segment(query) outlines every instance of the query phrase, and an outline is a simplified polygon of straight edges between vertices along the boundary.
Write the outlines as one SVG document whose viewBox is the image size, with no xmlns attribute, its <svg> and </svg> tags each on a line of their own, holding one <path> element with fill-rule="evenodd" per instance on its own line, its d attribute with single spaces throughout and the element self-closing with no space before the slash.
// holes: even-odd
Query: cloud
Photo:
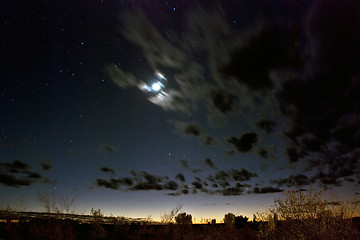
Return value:
<svg viewBox="0 0 360 240">
<path fill-rule="evenodd" d="M 269 72 L 279 66 L 286 67 L 296 67 L 299 63 L 299 50 L 296 44 L 297 34 L 296 29 L 274 26 L 268 25 L 270 26 L 264 26 L 248 33 L 247 38 L 242 40 L 242 44 L 233 49 L 231 53 L 230 58 L 227 62 L 219 66 L 219 72 L 226 77 L 232 77 L 240 83 L 244 84 L 254 91 L 262 90 L 267 90 L 273 88 L 273 83 L 269 76 Z"/>
<path fill-rule="evenodd" d="M 156 190 L 158 191 L 163 190 L 177 190 L 179 185 L 175 181 L 169 180 L 167 176 L 159 176 L 153 175 L 143 171 L 139 172 L 132 170 L 128 173 L 130 173 L 131 177 L 127 177 L 111 178 L 107 180 L 105 179 L 97 179 L 95 184 L 99 187 L 103 187 L 108 188 L 114 190 L 121 190 L 125 191 Z M 109 168 L 112 174 L 111 168 L 104 167 L 100 170 L 108 172 Z"/>
<path fill-rule="evenodd" d="M 180 181 L 181 182 L 185 182 L 185 178 L 183 174 L 180 173 L 176 175 L 175 179 Z"/>
<path fill-rule="evenodd" d="M 201 135 L 200 138 L 200 142 L 204 144 L 204 145 L 208 145 L 210 146 L 218 144 L 218 141 L 213 137 L 206 135 Z"/>
<path fill-rule="evenodd" d="M 206 158 L 204 161 L 205 166 L 207 166 L 214 169 L 217 169 L 213 162 L 210 158 Z"/>
<path fill-rule="evenodd" d="M 280 192 L 284 191 L 282 189 L 276 188 L 269 186 L 265 187 L 261 187 L 263 188 L 256 187 L 253 189 L 253 193 L 258 194 L 274 193 Z"/>
<path fill-rule="evenodd" d="M 20 160 L 16 160 L 11 163 L 6 162 L 4 163 L 0 163 L 0 167 L 2 166 L 7 168 L 10 172 L 15 173 L 28 173 L 30 166 L 26 163 Z"/>
<path fill-rule="evenodd" d="M 39 173 L 31 172 L 30 174 L 29 172 L 28 178 L 35 179 L 41 179 L 42 177 Z"/>
<path fill-rule="evenodd" d="M 241 170 L 235 169 L 231 169 L 229 173 L 230 173 L 230 175 L 233 179 L 235 181 L 248 181 L 253 177 L 257 177 L 257 174 L 255 173 L 250 172 L 247 170 L 243 168 L 239 169 Z"/>
<path fill-rule="evenodd" d="M 231 196 L 242 195 L 244 191 L 242 188 L 230 187 L 229 188 L 225 188 L 221 190 L 222 195 L 227 196 Z"/>
<path fill-rule="evenodd" d="M 121 177 L 123 178 L 119 178 L 115 179 L 116 178 L 111 178 L 108 180 L 102 179 L 98 179 L 96 180 L 97 186 L 100 186 L 115 190 L 121 189 L 124 186 L 129 187 L 133 185 L 134 184 L 134 180 L 128 177 Z"/>
<path fill-rule="evenodd" d="M 235 108 L 235 103 L 236 99 L 235 95 L 226 92 L 222 90 L 214 89 L 212 89 L 209 94 L 211 101 L 211 102 L 214 106 L 217 109 L 222 113 L 227 113 L 233 111 Z"/>
<path fill-rule="evenodd" d="M 43 159 L 41 162 L 42 166 L 42 169 L 46 171 L 50 170 L 52 168 L 51 161 L 47 159 Z"/>
<path fill-rule="evenodd" d="M 249 172 L 248 170 L 241 168 L 243 169 L 232 169 L 225 171 L 226 170 L 221 170 L 217 171 L 214 175 L 209 175 L 207 179 L 208 181 L 212 182 L 212 188 L 215 188 L 215 190 L 211 190 L 211 192 L 226 195 L 239 195 L 239 194 L 244 192 L 244 187 L 248 187 L 251 185 L 240 184 L 243 182 L 249 181 L 252 178 L 257 176 L 257 174 L 255 173 Z M 220 186 L 221 189 L 216 189 Z"/>
<path fill-rule="evenodd" d="M 104 142 L 101 146 L 106 150 L 111 152 L 115 152 L 116 151 L 116 147 L 110 145 L 105 143 Z"/>
<path fill-rule="evenodd" d="M 184 159 L 180 159 L 179 161 L 182 167 L 187 168 L 185 169 L 189 169 L 189 167 L 188 162 Z"/>
<path fill-rule="evenodd" d="M 136 79 L 134 75 L 130 73 L 127 73 L 122 70 L 117 66 L 113 64 L 109 65 L 107 65 L 105 69 L 106 72 L 112 81 L 120 87 L 124 89 L 128 88 L 129 87 L 135 86 L 138 84 Z"/>
<path fill-rule="evenodd" d="M 148 62 L 153 68 L 157 68 L 159 66 L 164 66 L 174 68 L 180 68 L 185 65 L 186 59 L 184 52 L 168 40 L 163 35 L 155 26 L 151 24 L 151 21 L 143 10 L 138 8 L 130 14 L 124 14 L 122 19 L 123 25 L 122 31 L 123 35 L 131 41 L 141 47 L 146 57 Z"/>
<path fill-rule="evenodd" d="M 163 186 L 161 184 L 157 183 L 141 182 L 140 182 L 136 184 L 131 188 L 128 190 L 163 190 Z"/>
<path fill-rule="evenodd" d="M 316 174 L 312 177 L 313 182 L 314 181 L 319 180 L 322 185 L 323 185 L 326 189 L 328 185 L 341 186 L 342 184 L 339 177 L 337 176 L 336 171 L 332 170 L 325 172 L 321 170 Z M 352 171 L 351 175 L 353 173 Z"/>
<path fill-rule="evenodd" d="M 35 183 L 37 179 L 38 180 L 43 178 L 39 173 L 33 172 L 31 170 L 31 166 L 24 162 L 20 160 L 16 160 L 12 162 L 6 162 L 0 163 L 0 184 L 2 184 L 5 186 L 16 187 L 33 185 L 31 184 Z"/>
<path fill-rule="evenodd" d="M 260 149 L 257 153 L 262 159 L 267 159 L 269 157 L 268 152 L 268 151 L 264 149 Z"/>
<path fill-rule="evenodd" d="M 261 128 L 263 130 L 268 134 L 269 134 L 273 133 L 274 129 L 274 128 L 276 125 L 277 124 L 273 121 L 269 120 L 261 120 L 255 123 L 257 127 Z"/>
<path fill-rule="evenodd" d="M 33 183 L 33 179 L 24 177 L 18 177 L 14 175 L 4 172 L 0 172 L 0 183 L 4 185 L 4 186 L 17 187 L 24 186 L 28 186 L 32 184 Z"/>
<path fill-rule="evenodd" d="M 288 128 L 283 131 L 291 142 L 287 152 L 290 162 L 305 165 L 305 171 L 314 170 L 318 172 L 311 179 L 325 186 L 329 185 L 340 186 L 347 177 L 360 175 L 359 162 L 359 145 L 360 141 L 359 127 L 359 98 L 357 97 L 360 87 L 359 69 L 360 65 L 359 55 L 360 47 L 356 39 L 360 39 L 360 31 L 357 27 L 360 23 L 359 15 L 360 7 L 357 1 L 348 1 L 344 4 L 339 1 L 315 1 L 306 18 L 306 37 L 305 42 L 308 59 L 304 64 L 302 73 L 285 81 L 279 94 L 278 100 L 281 107 L 282 114 L 288 118 Z"/>
<path fill-rule="evenodd" d="M 210 136 L 196 123 L 189 123 L 178 121 L 173 122 L 173 123 L 178 131 L 185 135 L 188 135 L 197 137 L 202 144 L 207 145 L 216 145 L 218 142 L 214 137 Z"/>
<path fill-rule="evenodd" d="M 201 131 L 200 127 L 194 124 L 189 124 L 184 128 L 186 129 L 183 129 L 185 134 L 193 135 L 196 136 L 200 136 L 201 132 Z"/>
<path fill-rule="evenodd" d="M 196 181 L 192 182 L 192 185 L 197 189 L 202 189 L 203 187 L 203 185 L 199 182 Z"/>
<path fill-rule="evenodd" d="M 163 108 L 164 110 L 179 111 L 183 112 L 188 113 L 190 112 L 188 102 L 180 91 L 172 89 L 168 89 L 170 90 L 162 91 L 155 95 L 148 98 L 149 101 Z"/>
<path fill-rule="evenodd" d="M 244 153 L 251 151 L 251 150 L 253 147 L 253 145 L 257 143 L 258 139 L 258 137 L 256 133 L 246 133 L 239 137 L 234 137 L 234 136 L 227 138 L 227 142 L 228 142 L 234 145 L 239 152 Z"/>
<path fill-rule="evenodd" d="M 100 171 L 101 169 L 101 171 L 115 175 L 115 170 L 111 168 L 107 167 L 101 167 Z"/>
<path fill-rule="evenodd" d="M 177 183 L 174 181 L 170 181 L 166 182 L 163 186 L 163 188 L 166 190 L 177 190 L 178 188 L 178 183 Z"/>
<path fill-rule="evenodd" d="M 228 196 L 243 194 L 245 190 L 251 185 L 243 183 L 258 175 L 245 169 L 231 169 L 226 171 L 222 170 L 218 171 L 204 179 L 202 179 L 203 175 L 195 176 L 190 186 L 186 184 L 186 180 L 183 174 L 179 173 L 173 178 L 170 176 L 161 176 L 153 175 L 143 171 L 131 170 L 127 173 L 131 176 L 105 179 L 98 178 L 95 182 L 96 186 L 108 188 L 113 190 L 128 191 L 147 191 L 151 190 L 160 191 L 164 191 L 167 195 L 176 196 L 190 193 L 194 194 L 201 192 L 212 195 L 213 194 Z M 209 185 L 208 181 L 212 182 Z M 103 168 L 107 169 L 109 168 L 105 167 Z"/>
<path fill-rule="evenodd" d="M 276 184 L 280 187 L 281 187 L 285 186 L 290 188 L 293 187 L 300 187 L 307 186 L 311 184 L 311 181 L 306 175 L 302 174 L 294 174 L 296 175 L 291 175 L 287 178 L 281 178 L 277 180 L 271 180 L 271 183 Z"/>
<path fill-rule="evenodd" d="M 293 163 L 294 163 L 298 162 L 301 157 L 303 157 L 303 155 L 299 153 L 298 149 L 296 148 L 298 147 L 288 147 L 286 150 L 286 152 L 290 162 Z"/>
</svg>

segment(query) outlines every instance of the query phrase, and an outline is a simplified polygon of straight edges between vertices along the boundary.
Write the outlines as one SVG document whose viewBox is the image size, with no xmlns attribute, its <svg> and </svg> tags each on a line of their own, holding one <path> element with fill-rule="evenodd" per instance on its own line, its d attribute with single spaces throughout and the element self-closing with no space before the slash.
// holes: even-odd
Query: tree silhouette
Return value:
<svg viewBox="0 0 360 240">
<path fill-rule="evenodd" d="M 234 214 L 229 212 L 227 215 L 226 213 L 224 217 L 223 221 L 224 219 L 224 224 L 227 226 L 233 226 L 235 221 L 235 216 Z"/>
<path fill-rule="evenodd" d="M 171 213 L 165 213 L 162 215 L 161 216 L 161 223 L 166 224 L 168 224 L 173 223 L 174 219 L 179 212 L 181 211 L 182 205 L 178 205 L 169 212 Z"/>
<path fill-rule="evenodd" d="M 240 216 L 236 216 L 235 219 L 234 223 L 237 228 L 243 228 L 247 222 L 248 221 L 248 217 L 245 216 L 244 218 L 241 214 Z"/>
<path fill-rule="evenodd" d="M 183 213 L 179 213 L 175 218 L 176 223 L 179 224 L 192 224 L 192 218 L 191 214 L 186 214 L 184 211 Z"/>
</svg>

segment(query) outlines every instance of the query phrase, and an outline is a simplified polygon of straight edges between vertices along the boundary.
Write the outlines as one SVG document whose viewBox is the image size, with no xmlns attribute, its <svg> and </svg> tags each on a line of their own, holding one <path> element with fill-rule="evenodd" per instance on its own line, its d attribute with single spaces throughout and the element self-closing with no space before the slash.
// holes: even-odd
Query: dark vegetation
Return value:
<svg viewBox="0 0 360 240">
<path fill-rule="evenodd" d="M 180 205 L 169 212 L 161 215 L 161 222 L 153 222 L 150 218 L 133 220 L 123 217 L 105 217 L 100 210 L 91 209 L 91 215 L 80 215 L 61 212 L 53 201 L 55 212 L 35 213 L 16 212 L 10 209 L 0 211 L 0 240 L 7 240 L 25 239 L 58 240 L 64 239 L 68 240 L 83 239 L 98 240 L 102 239 L 155 240 L 174 240 L 211 239 L 215 240 L 226 239 L 285 239 L 289 240 L 296 239 L 360 239 L 360 217 L 353 217 L 356 213 L 358 202 L 329 202 L 321 198 L 321 193 L 315 193 L 310 190 L 307 194 L 300 192 L 288 192 L 284 194 L 284 198 L 276 199 L 274 208 L 270 209 L 270 214 L 254 214 L 252 222 L 245 216 L 236 216 L 232 213 L 226 213 L 222 223 L 216 224 L 215 219 L 206 224 L 192 224 L 192 215 L 182 212 Z M 49 203 L 43 199 L 52 200 L 42 195 L 42 203 Z M 50 205 L 44 204 L 45 209 Z M 68 198 L 69 203 L 74 201 Z"/>
</svg>

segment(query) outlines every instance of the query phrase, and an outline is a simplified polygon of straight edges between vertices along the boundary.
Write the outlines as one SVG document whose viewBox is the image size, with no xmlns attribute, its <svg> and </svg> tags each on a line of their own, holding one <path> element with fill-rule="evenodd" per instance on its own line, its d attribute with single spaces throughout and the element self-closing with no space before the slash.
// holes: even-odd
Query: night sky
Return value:
<svg viewBox="0 0 360 240">
<path fill-rule="evenodd" d="M 44 211 L 38 199 L 38 192 L 50 192 L 75 198 L 75 212 L 89 214 L 91 208 L 100 209 L 106 214 L 123 215 L 129 217 L 146 217 L 150 214 L 155 221 L 179 204 L 198 221 L 202 218 L 217 218 L 218 223 L 228 212 L 251 217 L 253 213 L 265 211 L 273 204 L 273 200 L 287 190 L 323 189 L 329 197 L 350 200 L 360 196 L 360 4 L 357 0 L 287 1 L 255 0 L 231 1 L 159 1 L 155 0 L 111 1 L 11 1 L 5 0 L 0 3 L 1 56 L 0 85 L 0 206 L 16 206 L 24 202 L 27 211 Z"/>
</svg>

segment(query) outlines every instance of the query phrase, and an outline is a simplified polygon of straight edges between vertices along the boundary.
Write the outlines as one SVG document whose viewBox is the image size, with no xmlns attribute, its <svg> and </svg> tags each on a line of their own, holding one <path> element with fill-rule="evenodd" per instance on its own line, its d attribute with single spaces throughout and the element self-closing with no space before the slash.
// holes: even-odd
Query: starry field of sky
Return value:
<svg viewBox="0 0 360 240">
<path fill-rule="evenodd" d="M 250 217 L 257 212 L 266 211 L 283 191 L 324 190 L 328 197 L 349 200 L 360 198 L 360 3 L 355 0 L 342 1 L 326 0 L 277 1 L 273 0 L 205 1 L 184 0 L 174 1 L 147 0 L 55 1 L 5 1 L 0 2 L 1 60 L 0 81 L 0 206 L 24 204 L 28 211 L 43 211 L 38 198 L 39 193 L 50 192 L 75 198 L 75 210 L 80 213 L 89 213 L 91 208 L 100 209 L 106 214 L 123 215 L 129 217 L 146 217 L 150 215 L 156 220 L 179 204 L 195 218 L 216 218 L 219 223 L 227 212 Z"/>
</svg>

